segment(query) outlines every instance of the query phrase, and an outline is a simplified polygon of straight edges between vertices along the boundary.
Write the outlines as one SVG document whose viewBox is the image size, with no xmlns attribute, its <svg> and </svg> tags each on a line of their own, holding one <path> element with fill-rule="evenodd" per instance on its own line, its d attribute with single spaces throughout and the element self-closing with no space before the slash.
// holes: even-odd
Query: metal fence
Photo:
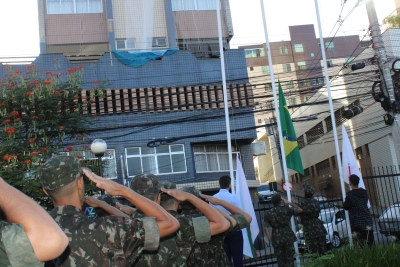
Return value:
<svg viewBox="0 0 400 267">
<path fill-rule="evenodd" d="M 400 238 L 400 206 L 399 202 L 400 194 L 400 173 L 398 165 L 389 167 L 380 167 L 364 169 L 362 171 L 364 183 L 368 194 L 371 206 L 370 211 L 373 218 L 373 225 L 370 233 L 374 235 L 374 244 L 388 245 Z M 328 232 L 326 236 L 328 251 L 335 248 L 339 249 L 349 245 L 349 240 L 347 232 L 347 226 L 345 213 L 343 209 L 343 201 L 341 195 L 326 194 L 316 194 L 321 206 L 320 218 Z M 269 242 L 264 232 L 263 225 L 263 219 L 266 211 L 273 207 L 270 202 L 260 203 L 258 198 L 254 197 L 253 203 L 258 223 L 261 231 L 255 241 L 255 247 L 257 254 L 257 258 L 253 259 L 245 257 L 245 266 L 277 266 L 273 248 Z M 301 228 L 301 224 L 299 219 L 295 217 L 296 233 L 298 240 L 300 258 L 303 263 L 310 260 L 306 245 L 298 232 Z M 353 235 L 354 243 L 357 243 L 357 237 Z M 283 197 L 285 197 L 285 193 L 281 192 Z M 298 196 L 293 197 L 298 198 Z"/>
</svg>

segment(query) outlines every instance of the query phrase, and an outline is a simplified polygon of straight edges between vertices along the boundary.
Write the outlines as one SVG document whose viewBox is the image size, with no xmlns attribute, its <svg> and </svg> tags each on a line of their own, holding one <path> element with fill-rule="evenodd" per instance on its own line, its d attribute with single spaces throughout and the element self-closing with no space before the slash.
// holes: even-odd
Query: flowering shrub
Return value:
<svg viewBox="0 0 400 267">
<path fill-rule="evenodd" d="M 85 141 L 85 136 L 92 117 L 82 112 L 83 108 L 94 103 L 95 97 L 103 97 L 102 87 L 104 84 L 96 82 L 97 87 L 91 90 L 89 96 L 82 95 L 82 77 L 84 70 L 83 66 L 68 69 L 66 72 L 57 71 L 37 72 L 33 64 L 26 67 L 26 71 L 15 70 L 10 65 L 4 69 L 8 74 L 0 80 L 0 158 L 4 159 L 0 163 L 0 176 L 12 185 L 34 198 L 39 198 L 43 196 L 40 182 L 36 176 L 36 170 L 51 154 L 61 151 L 64 146 L 69 152 L 74 148 L 71 143 L 83 145 Z"/>
</svg>

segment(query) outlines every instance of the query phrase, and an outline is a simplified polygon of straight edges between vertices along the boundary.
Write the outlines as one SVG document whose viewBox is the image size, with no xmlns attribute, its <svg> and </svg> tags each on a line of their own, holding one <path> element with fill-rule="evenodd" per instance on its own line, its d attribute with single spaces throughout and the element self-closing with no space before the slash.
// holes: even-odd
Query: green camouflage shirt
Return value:
<svg viewBox="0 0 400 267">
<path fill-rule="evenodd" d="M 300 214 L 301 222 L 303 226 L 304 236 L 307 239 L 312 239 L 322 237 L 326 235 L 326 230 L 322 222 L 319 218 L 320 208 L 319 202 L 315 199 L 309 198 L 305 198 L 303 199 L 299 199 L 298 204 L 302 209 L 304 211 Z"/>
<path fill-rule="evenodd" d="M 69 256 L 60 266 L 86 266 L 90 267 L 105 266 L 131 266 L 143 249 L 158 247 L 159 230 L 155 219 L 150 217 L 134 220 L 121 217 L 113 216 L 92 219 L 88 219 L 81 210 L 73 206 L 59 206 L 50 211 L 50 215 L 59 225 L 69 239 L 70 252 Z"/>
<path fill-rule="evenodd" d="M 33 249 L 29 240 L 24 230 L 23 226 L 16 224 L 10 224 L 6 222 L 0 222 L 0 266 L 5 267 L 42 267 L 43 263 L 38 260 L 35 255 Z"/>
<path fill-rule="evenodd" d="M 144 250 L 141 254 L 139 258 L 137 258 L 133 266 L 138 267 L 147 267 L 151 266 L 164 267 L 178 267 L 185 266 L 184 258 L 180 257 L 179 250 L 177 243 L 177 234 L 173 234 L 166 237 L 160 239 L 159 247 L 152 251 Z M 137 210 L 132 214 L 132 218 L 136 219 L 138 218 L 140 219 L 145 217 L 145 214 L 140 211 L 141 210 Z"/>
<path fill-rule="evenodd" d="M 264 226 L 267 227 L 271 226 L 272 230 L 271 238 L 272 240 L 272 245 L 275 247 L 290 245 L 292 245 L 296 240 L 295 234 L 293 232 L 290 226 L 290 221 L 292 216 L 298 214 L 298 209 L 290 207 L 282 206 L 275 206 L 266 212 L 264 218 Z"/>
<path fill-rule="evenodd" d="M 247 221 L 244 215 L 238 213 L 230 216 L 237 221 L 237 225 L 233 228 L 229 219 L 230 227 L 226 232 L 216 235 L 212 236 L 210 242 L 207 243 L 207 262 L 206 266 L 211 267 L 222 267 L 231 266 L 231 263 L 226 254 L 223 248 L 224 238 L 225 240 L 226 235 L 246 227 L 249 226 Z"/>
</svg>

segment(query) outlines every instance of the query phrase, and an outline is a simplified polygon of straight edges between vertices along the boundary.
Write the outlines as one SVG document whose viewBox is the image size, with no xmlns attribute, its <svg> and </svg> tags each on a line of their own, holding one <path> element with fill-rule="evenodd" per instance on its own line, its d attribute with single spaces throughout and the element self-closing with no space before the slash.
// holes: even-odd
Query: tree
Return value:
<svg viewBox="0 0 400 267">
<path fill-rule="evenodd" d="M 84 71 L 83 66 L 68 69 L 66 73 L 59 71 L 38 72 L 33 64 L 28 66 L 25 73 L 19 69 L 14 70 L 13 66 L 7 66 L 4 70 L 8 71 L 8 75 L 0 80 L 0 176 L 13 186 L 40 202 L 44 200 L 40 182 L 36 175 L 38 167 L 48 158 L 61 151 L 69 152 L 79 145 L 82 150 L 89 148 L 85 143 L 85 134 L 87 134 L 91 119 L 90 114 L 82 114 L 85 106 L 93 104 L 96 96 L 103 96 L 102 85 L 94 81 L 96 88 L 90 89 L 90 94 L 82 94 L 82 78 Z M 58 69 L 58 61 L 54 60 L 54 66 Z"/>
<path fill-rule="evenodd" d="M 390 16 L 384 19 L 384 23 L 389 25 L 390 28 L 400 28 L 400 12 L 399 14 Z"/>
</svg>

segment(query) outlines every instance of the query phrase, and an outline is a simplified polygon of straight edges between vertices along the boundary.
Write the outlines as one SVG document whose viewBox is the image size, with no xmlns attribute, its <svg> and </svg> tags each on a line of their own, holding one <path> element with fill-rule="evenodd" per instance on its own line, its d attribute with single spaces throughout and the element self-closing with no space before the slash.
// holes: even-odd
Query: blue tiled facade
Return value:
<svg viewBox="0 0 400 267">
<path fill-rule="evenodd" d="M 166 179 L 181 183 L 203 182 L 217 179 L 227 172 L 197 173 L 195 169 L 193 144 L 217 144 L 226 145 L 226 134 L 221 134 L 194 138 L 189 136 L 205 133 L 221 132 L 225 131 L 224 109 L 202 110 L 173 111 L 157 113 L 129 113 L 118 115 L 102 115 L 95 118 L 95 124 L 90 127 L 92 131 L 89 142 L 97 138 L 105 139 L 109 149 L 115 149 L 117 162 L 118 181 L 122 183 L 125 173 L 125 179 L 127 173 L 120 161 L 124 162 L 125 148 L 145 146 L 152 138 L 177 137 L 182 138 L 172 144 L 184 144 L 187 172 L 179 174 L 160 175 L 162 180 Z M 93 80 L 107 81 L 109 89 L 196 85 L 221 84 L 221 72 L 219 59 L 197 60 L 189 51 L 180 51 L 173 55 L 165 57 L 161 60 L 152 61 L 138 68 L 129 67 L 122 64 L 110 54 L 106 54 L 96 63 L 85 63 L 85 72 L 83 78 L 83 89 L 90 89 L 93 85 Z M 232 135 L 232 144 L 237 146 L 240 152 L 247 179 L 255 180 L 253 160 L 250 144 L 256 137 L 256 130 L 234 131 L 240 128 L 254 127 L 255 123 L 251 107 L 230 109 L 230 123 Z M 225 52 L 227 82 L 236 84 L 248 82 L 244 50 L 229 50 Z M 46 54 L 38 57 L 34 62 L 38 71 L 48 71 L 54 70 L 54 58 L 62 71 L 66 71 L 69 67 L 77 67 L 60 54 Z M 176 120 L 191 118 L 192 120 L 180 123 Z M 15 66 L 14 69 L 26 70 L 25 66 Z M 0 77 L 6 76 L 6 72 L 0 69 Z"/>
</svg>

